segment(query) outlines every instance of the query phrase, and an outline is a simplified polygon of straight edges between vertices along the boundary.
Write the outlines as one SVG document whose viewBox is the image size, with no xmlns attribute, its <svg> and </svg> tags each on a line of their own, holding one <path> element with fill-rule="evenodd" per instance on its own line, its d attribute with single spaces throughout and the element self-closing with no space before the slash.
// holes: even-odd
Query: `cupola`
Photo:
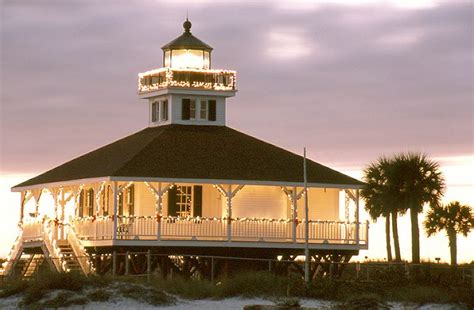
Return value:
<svg viewBox="0 0 474 310">
<path fill-rule="evenodd" d="M 180 36 L 162 47 L 163 53 L 163 66 L 179 69 L 201 69 L 206 70 L 211 68 L 211 55 L 212 47 L 200 40 L 191 33 L 192 24 L 187 18 L 183 25 L 184 29 L 184 33 Z"/>
<path fill-rule="evenodd" d="M 191 23 L 187 18 L 183 25 L 184 31 L 180 36 L 162 47 L 163 53 L 163 67 L 138 74 L 138 94 L 140 98 L 147 99 L 149 106 L 149 126 L 159 126 L 171 124 L 225 126 L 226 121 L 226 99 L 235 96 L 236 91 L 236 72 L 232 70 L 218 69 L 211 69 L 211 52 L 213 48 L 196 37 L 191 32 Z"/>
</svg>

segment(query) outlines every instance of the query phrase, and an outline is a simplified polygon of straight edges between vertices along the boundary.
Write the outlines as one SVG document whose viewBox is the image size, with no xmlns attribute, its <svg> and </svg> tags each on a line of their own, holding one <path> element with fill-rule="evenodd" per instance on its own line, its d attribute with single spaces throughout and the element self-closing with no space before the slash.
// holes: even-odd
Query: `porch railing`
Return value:
<svg viewBox="0 0 474 310">
<path fill-rule="evenodd" d="M 296 223 L 296 235 L 293 237 L 293 222 L 289 220 L 255 219 L 246 218 L 230 220 L 231 234 L 229 239 L 227 228 L 229 223 L 227 219 L 215 218 L 190 218 L 164 217 L 159 219 L 149 216 L 119 216 L 117 226 L 117 240 L 172 240 L 245 241 L 286 242 L 293 242 L 300 243 L 304 242 L 305 236 L 304 232 L 305 222 Z M 358 225 L 354 222 L 324 221 L 309 221 L 309 243 L 356 244 L 357 240 L 356 230 Z M 108 217 L 89 219 L 76 219 L 72 221 L 77 237 L 83 240 L 108 240 L 113 239 L 113 217 Z M 359 223 L 359 244 L 367 244 L 367 237 L 368 223 Z M 158 235 L 158 226 L 161 230 Z"/>
<path fill-rule="evenodd" d="M 42 240 L 42 226 L 43 222 L 39 219 L 34 219 L 36 220 L 26 221 L 26 222 L 22 224 L 22 235 L 23 241 L 37 241 Z"/>
<path fill-rule="evenodd" d="M 233 240 L 266 241 L 286 241 L 292 239 L 292 222 L 287 220 L 258 219 L 253 219 L 243 218 L 232 221 L 232 232 L 231 237 Z"/>
</svg>

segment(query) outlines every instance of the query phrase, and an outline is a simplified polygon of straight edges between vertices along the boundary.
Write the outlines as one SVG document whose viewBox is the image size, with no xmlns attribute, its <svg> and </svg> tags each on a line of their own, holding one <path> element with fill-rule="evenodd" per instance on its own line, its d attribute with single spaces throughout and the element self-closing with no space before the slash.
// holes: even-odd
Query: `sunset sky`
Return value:
<svg viewBox="0 0 474 310">
<path fill-rule="evenodd" d="M 275 1 L 80 1 L 73 2 L 52 1 L 1 1 L 1 43 L 0 204 L 0 256 L 6 255 L 16 234 L 15 228 L 19 213 L 19 193 L 8 193 L 11 186 L 73 158 L 146 127 L 148 122 L 148 107 L 136 94 L 137 73 L 162 66 L 161 46 L 180 35 L 187 11 L 192 24 L 192 33 L 213 47 L 212 68 L 237 69 L 237 96 L 228 101 L 227 125 L 297 153 L 305 146 L 311 159 L 357 177 L 361 177 L 361 169 L 379 156 L 404 151 L 423 151 L 440 162 L 448 184 L 445 201 L 457 200 L 474 206 L 474 129 L 472 1 L 397 0 Z M 422 239 L 422 259 L 441 257 L 447 261 L 449 254 L 446 237 L 441 235 L 428 241 Z M 459 261 L 474 261 L 474 238 L 472 234 L 459 240 Z M 400 227 L 403 257 L 410 258 L 409 219 L 402 218 Z M 372 240 L 369 257 L 384 257 L 384 238 Z M 371 238 L 383 234 L 383 226 L 380 221 L 372 227 Z"/>
</svg>

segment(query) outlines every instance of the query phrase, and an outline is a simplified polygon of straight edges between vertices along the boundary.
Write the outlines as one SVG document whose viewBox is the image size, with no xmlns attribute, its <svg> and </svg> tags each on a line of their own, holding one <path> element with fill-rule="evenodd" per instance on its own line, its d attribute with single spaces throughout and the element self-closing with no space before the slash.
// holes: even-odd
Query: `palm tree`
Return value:
<svg viewBox="0 0 474 310">
<path fill-rule="evenodd" d="M 424 222 L 425 231 L 429 237 L 438 232 L 445 230 L 449 239 L 449 243 L 451 259 L 451 265 L 456 266 L 457 264 L 457 234 L 461 234 L 467 236 L 470 231 L 474 226 L 474 215 L 471 207 L 467 205 L 462 205 L 457 201 L 449 203 L 448 205 L 435 205 L 430 209 Z"/>
<path fill-rule="evenodd" d="M 423 207 L 426 203 L 432 207 L 439 205 L 444 189 L 444 180 L 437 162 L 429 159 L 426 155 L 417 153 L 403 153 L 395 155 L 390 164 L 391 168 L 390 177 L 393 188 L 393 193 L 396 197 L 396 203 L 402 211 L 407 209 L 410 211 L 412 244 L 412 263 L 420 263 L 419 227 L 418 220 L 418 213 L 423 212 Z"/>
<path fill-rule="evenodd" d="M 365 208 L 368 212 L 371 218 L 375 221 L 381 216 L 385 217 L 387 261 L 392 261 L 392 254 L 390 236 L 390 217 L 391 211 L 388 206 L 387 185 L 388 181 L 387 176 L 387 169 L 389 164 L 389 160 L 383 157 L 377 160 L 377 162 L 369 164 L 369 166 L 364 169 L 364 181 L 366 185 L 361 191 L 361 195 L 365 200 Z"/>
</svg>

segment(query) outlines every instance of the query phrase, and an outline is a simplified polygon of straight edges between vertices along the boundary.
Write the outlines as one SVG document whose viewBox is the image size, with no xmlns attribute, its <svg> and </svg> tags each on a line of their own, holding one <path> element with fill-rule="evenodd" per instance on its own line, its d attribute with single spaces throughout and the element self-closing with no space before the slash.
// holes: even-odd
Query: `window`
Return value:
<svg viewBox="0 0 474 310">
<path fill-rule="evenodd" d="M 193 186 L 175 186 L 170 189 L 168 193 L 168 216 L 188 217 L 192 216 L 195 217 L 202 216 L 202 185 L 195 185 Z"/>
<path fill-rule="evenodd" d="M 197 100 L 194 99 L 190 100 L 190 111 L 189 116 L 190 114 L 190 119 L 192 120 L 196 119 L 196 101 Z"/>
<path fill-rule="evenodd" d="M 161 101 L 161 121 L 167 121 L 168 119 L 168 100 L 165 100 Z"/>
<path fill-rule="evenodd" d="M 158 102 L 152 102 L 151 110 L 151 118 L 152 122 L 154 122 L 158 121 L 159 113 L 159 107 Z"/>
<path fill-rule="evenodd" d="M 200 119 L 205 120 L 209 119 L 208 118 L 208 104 L 207 100 L 201 100 L 200 105 Z"/>
<path fill-rule="evenodd" d="M 199 106 L 196 99 L 189 99 L 185 98 L 187 99 L 182 99 L 182 120 L 203 120 L 216 121 L 216 100 L 199 100 Z"/>
<path fill-rule="evenodd" d="M 176 198 L 177 216 L 182 217 L 190 217 L 191 215 L 192 199 L 192 187 L 190 186 L 177 186 Z"/>
</svg>

